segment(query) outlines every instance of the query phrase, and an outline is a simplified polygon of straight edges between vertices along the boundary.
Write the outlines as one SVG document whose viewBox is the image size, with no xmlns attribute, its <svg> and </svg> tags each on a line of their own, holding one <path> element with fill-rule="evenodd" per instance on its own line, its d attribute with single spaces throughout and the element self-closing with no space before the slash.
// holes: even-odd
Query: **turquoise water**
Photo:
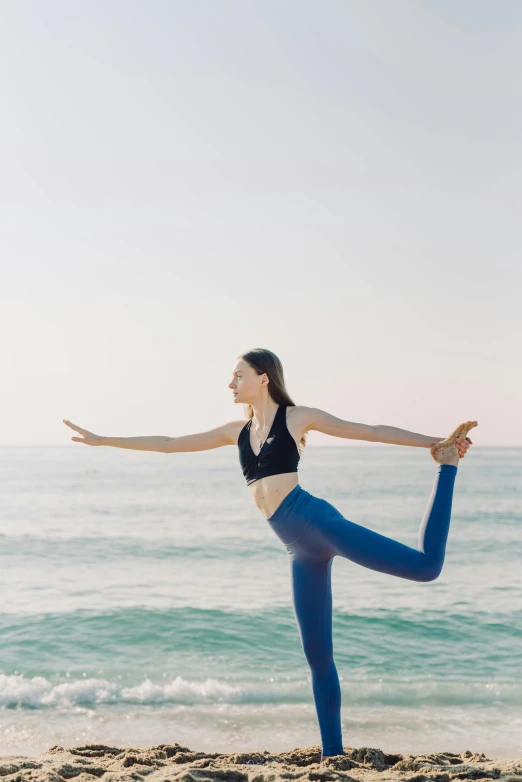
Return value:
<svg viewBox="0 0 522 782">
<path fill-rule="evenodd" d="M 102 743 L 143 747 L 176 741 L 202 751 L 282 750 L 320 744 L 309 675 L 293 613 L 287 552 L 251 500 L 233 447 L 199 453 L 166 455 L 70 444 L 66 446 L 0 447 L 0 741 L 0 753 L 38 754 L 54 744 Z M 375 746 L 389 752 L 483 751 L 493 757 L 522 757 L 522 448 L 482 448 L 475 445 L 459 467 L 445 566 L 436 582 L 417 583 L 370 571 L 337 556 L 332 568 L 334 654 L 341 681 L 343 736 L 345 746 Z M 415 547 L 418 530 L 436 470 L 427 450 L 374 444 L 367 446 L 307 447 L 300 466 L 300 485 L 333 503 L 347 518 Z"/>
</svg>

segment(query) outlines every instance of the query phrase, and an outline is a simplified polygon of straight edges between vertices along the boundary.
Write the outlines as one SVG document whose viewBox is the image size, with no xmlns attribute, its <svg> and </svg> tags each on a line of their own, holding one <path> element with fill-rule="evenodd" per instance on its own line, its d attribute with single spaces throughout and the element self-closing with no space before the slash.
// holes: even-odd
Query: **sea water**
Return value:
<svg viewBox="0 0 522 782">
<path fill-rule="evenodd" d="M 244 752 L 267 749 L 274 752 L 321 744 L 310 679 L 293 611 L 288 553 L 252 501 L 241 472 L 236 447 L 186 454 L 163 454 L 72 444 L 64 446 L 5 446 L 0 449 L 0 754 L 37 754 L 56 744 L 67 747 L 96 743 L 143 748 L 174 741 L 199 751 Z M 332 573 L 334 654 L 341 685 L 344 747 L 375 746 L 389 752 L 482 751 L 492 757 L 522 757 L 522 448 L 472 447 L 458 469 L 444 570 L 435 582 L 419 583 L 368 570 L 341 557 L 334 558 Z M 414 547 L 437 468 L 426 449 L 374 444 L 307 447 L 299 467 L 300 486 L 332 503 L 349 519 Z"/>
</svg>

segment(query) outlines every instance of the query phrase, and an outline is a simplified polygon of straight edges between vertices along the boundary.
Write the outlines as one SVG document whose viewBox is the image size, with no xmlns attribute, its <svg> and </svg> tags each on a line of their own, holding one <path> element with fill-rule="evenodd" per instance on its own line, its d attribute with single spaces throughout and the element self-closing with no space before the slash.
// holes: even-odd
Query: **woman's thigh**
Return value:
<svg viewBox="0 0 522 782">
<path fill-rule="evenodd" d="M 436 577 L 439 563 L 430 563 L 423 552 L 392 539 L 347 519 L 330 503 L 324 499 L 314 498 L 313 511 L 308 525 L 299 539 L 286 549 L 297 557 L 304 556 L 315 557 L 323 560 L 339 555 L 367 568 L 416 581 L 429 581 Z"/>
</svg>

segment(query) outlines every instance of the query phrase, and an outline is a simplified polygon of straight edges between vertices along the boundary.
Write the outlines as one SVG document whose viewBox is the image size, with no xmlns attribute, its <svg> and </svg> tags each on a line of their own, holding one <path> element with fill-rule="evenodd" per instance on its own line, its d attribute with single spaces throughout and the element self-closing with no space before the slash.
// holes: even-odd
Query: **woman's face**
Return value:
<svg viewBox="0 0 522 782">
<path fill-rule="evenodd" d="M 229 385 L 233 393 L 233 399 L 235 403 L 250 403 L 257 398 L 260 392 L 262 385 L 267 383 L 267 374 L 258 375 L 254 368 L 248 364 L 245 360 L 239 358 L 232 372 L 232 379 Z"/>
</svg>

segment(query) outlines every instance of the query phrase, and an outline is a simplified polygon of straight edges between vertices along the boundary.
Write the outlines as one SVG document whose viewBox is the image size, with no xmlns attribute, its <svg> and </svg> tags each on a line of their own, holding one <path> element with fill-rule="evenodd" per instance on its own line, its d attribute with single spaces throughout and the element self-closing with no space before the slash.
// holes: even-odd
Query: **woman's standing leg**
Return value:
<svg viewBox="0 0 522 782">
<path fill-rule="evenodd" d="M 315 526 L 319 528 L 323 537 L 331 547 L 333 552 L 367 568 L 415 581 L 431 581 L 437 578 L 443 566 L 451 516 L 452 500 L 457 467 L 449 464 L 438 464 L 430 498 L 419 529 L 418 549 L 408 546 L 348 520 L 332 505 L 324 501 L 324 506 L 314 520 Z"/>
<path fill-rule="evenodd" d="M 323 756 L 343 754 L 341 723 L 341 692 L 339 679 L 333 656 L 331 567 L 334 558 L 326 559 L 289 552 L 294 609 L 303 648 L 311 673 L 313 694 L 321 738 Z"/>
</svg>

